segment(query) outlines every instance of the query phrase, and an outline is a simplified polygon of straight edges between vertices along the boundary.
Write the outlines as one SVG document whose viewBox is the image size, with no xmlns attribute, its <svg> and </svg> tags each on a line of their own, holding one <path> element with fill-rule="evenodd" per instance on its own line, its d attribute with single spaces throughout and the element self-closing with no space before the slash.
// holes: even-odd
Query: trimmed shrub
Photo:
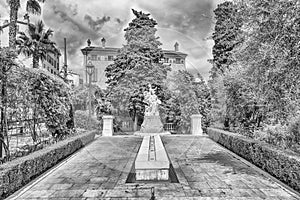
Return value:
<svg viewBox="0 0 300 200">
<path fill-rule="evenodd" d="M 300 157 L 298 154 L 282 150 L 276 147 L 263 142 L 253 140 L 240 135 L 225 131 L 211 128 L 208 128 L 208 134 L 210 138 L 237 154 L 261 168 L 296 190 L 300 192 Z"/>
</svg>

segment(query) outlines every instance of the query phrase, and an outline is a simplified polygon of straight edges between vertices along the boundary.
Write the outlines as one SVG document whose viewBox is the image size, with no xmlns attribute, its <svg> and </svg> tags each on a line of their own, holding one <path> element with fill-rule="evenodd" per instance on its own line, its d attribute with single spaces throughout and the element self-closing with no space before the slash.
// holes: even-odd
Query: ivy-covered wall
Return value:
<svg viewBox="0 0 300 200">
<path fill-rule="evenodd" d="M 217 129 L 212 128 L 208 128 L 208 134 L 210 138 L 242 157 L 254 164 L 288 185 L 299 192 L 300 192 L 300 156 L 294 153 L 286 152 L 268 144 L 250 139 L 237 134 Z"/>
<path fill-rule="evenodd" d="M 92 131 L 84 134 L 61 141 L 44 149 L 35 152 L 26 156 L 18 158 L 10 162 L 0 165 L 0 199 L 4 198 L 11 194 L 26 184 L 34 178 L 46 171 L 48 169 L 52 167 L 60 161 L 78 150 L 87 144 L 94 140 L 95 135 L 96 131 Z"/>
</svg>

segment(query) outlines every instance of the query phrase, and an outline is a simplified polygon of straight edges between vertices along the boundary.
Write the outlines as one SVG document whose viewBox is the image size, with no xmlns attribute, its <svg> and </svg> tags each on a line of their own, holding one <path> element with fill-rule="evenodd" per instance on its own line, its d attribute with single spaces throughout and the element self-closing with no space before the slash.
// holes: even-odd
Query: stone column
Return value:
<svg viewBox="0 0 300 200">
<path fill-rule="evenodd" d="M 196 115 L 192 115 L 191 118 L 191 129 L 192 135 L 203 135 L 203 132 L 201 124 L 201 119 L 202 115 L 198 114 Z"/>
<path fill-rule="evenodd" d="M 114 116 L 108 115 L 106 115 L 102 117 L 103 121 L 103 125 L 102 136 L 113 136 L 113 122 Z"/>
</svg>

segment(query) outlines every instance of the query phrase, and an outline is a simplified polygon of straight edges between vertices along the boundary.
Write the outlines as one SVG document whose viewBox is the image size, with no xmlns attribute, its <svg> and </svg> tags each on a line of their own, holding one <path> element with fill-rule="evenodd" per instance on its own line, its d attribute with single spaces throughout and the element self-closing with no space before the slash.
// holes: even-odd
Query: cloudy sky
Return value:
<svg viewBox="0 0 300 200">
<path fill-rule="evenodd" d="M 54 31 L 54 39 L 60 49 L 63 50 L 63 38 L 67 37 L 68 59 L 69 68 L 74 71 L 79 72 L 83 67 L 83 58 L 80 49 L 86 46 L 86 41 L 89 37 L 94 45 L 100 45 L 101 38 L 105 37 L 107 42 L 106 46 L 115 47 L 120 47 L 125 44 L 124 35 L 124 29 L 134 17 L 131 11 L 131 8 L 148 13 L 158 22 L 157 30 L 158 28 L 157 36 L 159 36 L 163 49 L 173 49 L 175 42 L 178 42 L 180 51 L 188 54 L 187 61 L 187 67 L 189 71 L 201 73 L 203 77 L 207 79 L 211 66 L 206 60 L 212 57 L 211 52 L 213 41 L 208 39 L 212 32 L 213 26 L 213 9 L 223 0 L 190 0 L 186 1 L 178 0 L 47 0 L 43 5 L 43 10 L 42 17 L 46 25 Z M 8 8 L 5 0 L 0 0 L 1 25 L 4 19 L 8 19 Z M 7 42 L 6 31 L 1 34 L 2 46 Z M 25 14 L 25 5 L 22 5 L 20 12 L 20 17 Z M 32 21 L 37 20 L 39 17 L 31 17 Z M 61 64 L 63 59 L 61 57 Z"/>
</svg>

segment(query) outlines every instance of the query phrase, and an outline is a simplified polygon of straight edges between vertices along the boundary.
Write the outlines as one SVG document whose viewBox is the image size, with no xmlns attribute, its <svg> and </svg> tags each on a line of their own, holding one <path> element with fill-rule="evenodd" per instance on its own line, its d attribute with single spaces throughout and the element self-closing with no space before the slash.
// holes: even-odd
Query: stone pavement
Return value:
<svg viewBox="0 0 300 200">
<path fill-rule="evenodd" d="M 300 199 L 297 195 L 269 177 L 261 173 L 254 168 L 241 161 L 226 150 L 208 138 L 204 137 L 186 136 L 163 136 L 162 138 L 171 161 L 176 173 L 179 183 L 170 183 L 166 182 L 156 183 L 126 183 L 127 176 L 130 171 L 142 139 L 141 137 L 131 136 L 116 136 L 112 137 L 100 137 L 80 151 L 63 164 L 7 199 L 124 199 L 150 199 L 151 195 L 151 187 L 154 187 L 155 193 L 155 199 L 159 200 L 166 199 L 197 199 L 202 200 L 225 199 L 223 200 L 263 199 L 276 200 L 281 199 L 292 200 Z"/>
</svg>

